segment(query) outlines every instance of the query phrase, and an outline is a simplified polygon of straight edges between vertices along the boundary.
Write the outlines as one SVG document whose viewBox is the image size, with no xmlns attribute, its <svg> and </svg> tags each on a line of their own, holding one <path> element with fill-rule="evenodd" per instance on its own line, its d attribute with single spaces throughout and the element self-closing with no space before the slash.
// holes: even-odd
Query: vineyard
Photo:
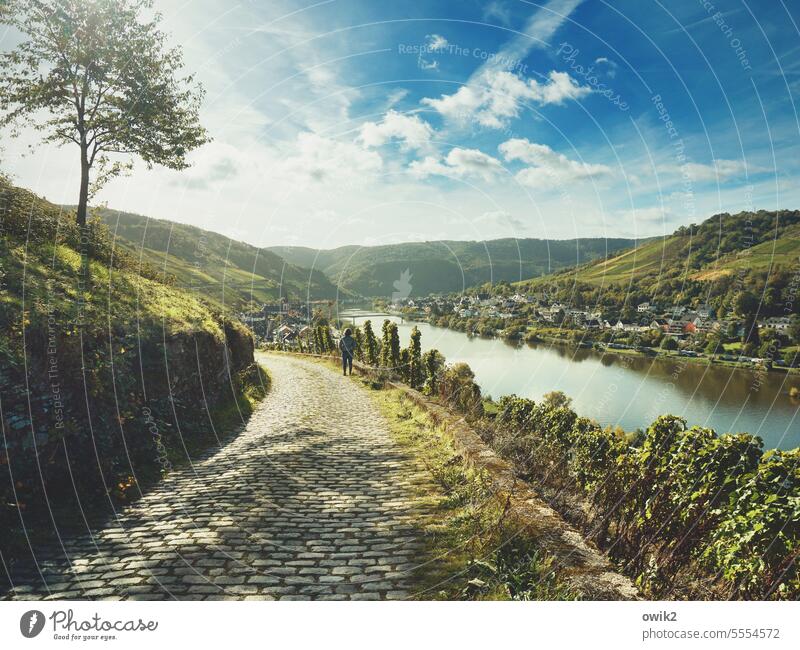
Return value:
<svg viewBox="0 0 800 650">
<path fill-rule="evenodd" d="M 581 522 L 586 533 L 620 563 L 648 597 L 712 597 L 758 599 L 796 599 L 800 591 L 796 565 L 800 525 L 800 450 L 763 452 L 760 438 L 747 434 L 716 435 L 713 430 L 700 427 L 687 428 L 684 419 L 670 415 L 660 416 L 643 434 L 631 440 L 626 434 L 601 427 L 564 406 L 553 406 L 511 396 L 500 399 L 499 412 L 485 432 L 491 443 L 505 456 L 513 460 L 522 475 L 536 483 L 554 501 L 562 505 L 577 497 L 585 499 L 592 506 Z"/>
</svg>

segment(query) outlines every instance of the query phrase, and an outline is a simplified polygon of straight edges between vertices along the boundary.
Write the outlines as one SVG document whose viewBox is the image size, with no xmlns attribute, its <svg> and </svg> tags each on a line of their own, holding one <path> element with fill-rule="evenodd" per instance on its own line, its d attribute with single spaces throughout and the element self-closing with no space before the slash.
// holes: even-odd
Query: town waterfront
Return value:
<svg viewBox="0 0 800 650">
<path fill-rule="evenodd" d="M 766 448 L 793 448 L 800 445 L 800 401 L 790 398 L 789 391 L 792 386 L 800 386 L 800 378 L 780 372 L 761 372 L 718 365 L 699 364 L 687 359 L 672 358 L 668 359 L 608 353 L 556 344 L 516 344 L 497 339 L 477 337 L 426 323 L 405 321 L 398 316 L 352 309 L 340 312 L 339 319 L 359 325 L 370 319 L 379 336 L 381 323 L 387 318 L 397 323 L 402 344 L 406 346 L 412 326 L 421 330 L 423 350 L 437 348 L 449 362 L 466 362 L 473 370 L 484 394 L 496 397 L 512 393 L 536 400 L 552 390 L 560 390 L 572 398 L 574 409 L 581 415 L 595 419 L 603 425 L 620 426 L 629 431 L 645 427 L 659 415 L 669 413 L 685 417 L 689 425 L 709 426 L 719 432 L 746 432 L 761 436 Z"/>
</svg>

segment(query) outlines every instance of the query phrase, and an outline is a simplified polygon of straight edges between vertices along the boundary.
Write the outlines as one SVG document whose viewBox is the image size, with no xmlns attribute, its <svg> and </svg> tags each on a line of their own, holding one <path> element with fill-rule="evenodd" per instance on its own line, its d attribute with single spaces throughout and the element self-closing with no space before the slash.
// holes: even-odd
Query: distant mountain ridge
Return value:
<svg viewBox="0 0 800 650">
<path fill-rule="evenodd" d="M 585 238 L 565 240 L 519 239 L 507 238 L 487 241 L 467 241 L 445 240 L 364 247 L 350 245 L 328 250 L 294 246 L 274 246 L 266 248 L 294 265 L 321 270 L 340 289 L 365 296 L 390 298 L 398 293 L 397 282 L 406 298 L 431 294 L 456 292 L 488 282 L 506 281 L 513 282 L 529 279 L 618 253 L 637 244 L 637 240 L 625 238 Z"/>
</svg>

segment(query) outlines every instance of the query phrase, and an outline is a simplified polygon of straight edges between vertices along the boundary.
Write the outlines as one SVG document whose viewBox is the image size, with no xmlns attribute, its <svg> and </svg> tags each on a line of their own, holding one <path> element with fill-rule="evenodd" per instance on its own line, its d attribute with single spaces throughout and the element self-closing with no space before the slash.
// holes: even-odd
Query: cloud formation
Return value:
<svg viewBox="0 0 800 650">
<path fill-rule="evenodd" d="M 772 171 L 765 167 L 747 163 L 743 160 L 719 159 L 714 159 L 710 164 L 689 162 L 682 165 L 662 165 L 658 167 L 658 171 L 665 174 L 683 175 L 696 182 L 725 182 L 730 180 L 746 178 L 748 174 L 753 174 Z"/>
<path fill-rule="evenodd" d="M 488 181 L 497 176 L 503 169 L 500 161 L 479 150 L 456 147 L 452 149 L 444 159 L 439 159 L 434 156 L 428 156 L 420 161 L 413 161 L 409 166 L 410 173 L 417 177 L 422 178 L 432 175 L 438 175 L 460 179 L 472 177 Z"/>
<path fill-rule="evenodd" d="M 594 63 L 599 66 L 605 66 L 605 74 L 610 78 L 615 78 L 618 66 L 616 62 L 606 57 L 598 57 Z"/>
<path fill-rule="evenodd" d="M 531 165 L 517 172 L 515 177 L 518 182 L 526 187 L 537 188 L 546 188 L 556 184 L 560 185 L 575 181 L 585 180 L 610 175 L 612 170 L 605 165 L 572 160 L 543 144 L 531 143 L 528 139 L 514 138 L 500 144 L 498 148 L 505 160 L 510 162 L 518 161 Z"/>
<path fill-rule="evenodd" d="M 356 143 L 339 141 L 310 132 L 300 132 L 293 147 L 294 155 L 278 162 L 273 173 L 294 183 L 309 184 L 329 183 L 356 186 L 362 184 L 381 170 L 383 165 L 382 157 L 376 152 L 366 149 Z"/>
<path fill-rule="evenodd" d="M 416 115 L 406 115 L 390 109 L 384 116 L 381 122 L 366 122 L 361 125 L 358 140 L 367 147 L 379 147 L 393 140 L 399 140 L 403 149 L 422 149 L 428 146 L 433 135 L 433 130 L 429 124 Z"/>
<path fill-rule="evenodd" d="M 504 210 L 496 210 L 482 213 L 473 220 L 473 224 L 478 225 L 509 227 L 516 231 L 526 230 L 526 224 L 521 220 L 514 217 Z"/>
<path fill-rule="evenodd" d="M 484 73 L 480 80 L 463 86 L 453 94 L 444 94 L 439 99 L 423 98 L 421 103 L 430 107 L 446 118 L 462 121 L 474 120 L 482 126 L 493 128 L 502 128 L 512 119 L 518 116 L 521 104 L 531 102 L 541 105 L 555 104 L 559 105 L 568 100 L 578 99 L 589 94 L 592 90 L 587 86 L 580 86 L 568 73 L 551 71 L 545 81 L 541 83 L 534 79 L 528 79 L 504 70 L 496 71 L 492 70 Z"/>
</svg>

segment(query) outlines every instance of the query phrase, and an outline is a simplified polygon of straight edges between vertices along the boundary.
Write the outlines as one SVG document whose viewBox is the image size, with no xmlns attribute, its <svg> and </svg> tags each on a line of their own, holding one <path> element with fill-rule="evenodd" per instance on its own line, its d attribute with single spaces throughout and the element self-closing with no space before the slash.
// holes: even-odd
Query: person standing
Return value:
<svg viewBox="0 0 800 650">
<path fill-rule="evenodd" d="M 356 342 L 352 335 L 352 330 L 347 328 L 339 342 L 339 347 L 342 357 L 343 375 L 347 376 L 349 367 L 349 372 L 352 376 L 353 355 L 356 347 Z"/>
</svg>

